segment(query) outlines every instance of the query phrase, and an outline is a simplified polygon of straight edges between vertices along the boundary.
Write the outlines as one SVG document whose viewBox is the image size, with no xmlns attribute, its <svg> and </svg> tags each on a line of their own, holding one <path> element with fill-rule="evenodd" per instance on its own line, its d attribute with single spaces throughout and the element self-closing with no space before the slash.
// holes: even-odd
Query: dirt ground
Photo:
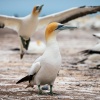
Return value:
<svg viewBox="0 0 100 100">
<path fill-rule="evenodd" d="M 38 54 L 30 55 L 26 54 L 22 60 L 20 60 L 19 52 L 15 52 L 10 50 L 12 48 L 19 47 L 17 33 L 12 30 L 4 29 L 0 29 L 0 100 L 100 100 L 100 70 L 98 69 L 91 69 L 91 68 L 96 66 L 96 64 L 100 62 L 96 61 L 87 60 L 84 64 L 78 64 L 76 65 L 72 64 L 84 58 L 84 56 L 79 54 L 78 52 L 82 50 L 84 50 L 90 48 L 98 42 L 98 40 L 91 35 L 94 33 L 98 32 L 100 31 L 92 30 L 85 30 L 79 29 L 71 31 L 62 31 L 57 37 L 61 53 L 62 57 L 62 67 L 57 78 L 56 78 L 53 90 L 56 94 L 52 95 L 54 96 L 47 95 L 47 92 L 49 91 L 42 91 L 44 92 L 43 95 L 38 95 L 38 90 L 36 85 L 34 89 L 31 88 L 25 89 L 27 83 L 16 84 L 17 81 L 28 73 L 28 71 L 34 60 L 42 54 Z M 40 34 L 39 39 L 43 40 L 43 36 L 44 35 Z M 34 40 L 33 37 L 32 40 Z"/>
</svg>

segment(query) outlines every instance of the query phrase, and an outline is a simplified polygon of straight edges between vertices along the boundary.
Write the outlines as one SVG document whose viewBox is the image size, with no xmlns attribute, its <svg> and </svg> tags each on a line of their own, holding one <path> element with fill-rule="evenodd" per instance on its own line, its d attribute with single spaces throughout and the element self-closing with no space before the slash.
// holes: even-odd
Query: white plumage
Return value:
<svg viewBox="0 0 100 100">
<path fill-rule="evenodd" d="M 35 32 L 38 25 L 38 19 L 39 13 L 40 13 L 43 6 L 43 5 L 39 6 L 35 6 L 32 11 L 31 14 L 28 15 L 24 17 L 20 18 L 21 17 L 18 18 L 6 16 L 2 16 L 1 14 L 0 19 L 1 26 L 4 25 L 6 27 L 11 28 L 17 31 L 18 33 L 20 43 L 21 49 L 20 48 L 21 52 L 21 55 L 20 55 L 22 59 L 24 52 L 24 51 L 28 49 L 29 41 L 30 43 L 30 38 L 34 32 Z"/>
<path fill-rule="evenodd" d="M 29 75 L 23 78 L 16 83 L 18 83 L 26 81 L 29 81 L 29 85 L 27 86 L 31 86 L 33 87 L 34 85 L 38 85 L 39 91 L 39 93 L 41 93 L 40 86 L 41 85 L 49 84 L 50 86 L 50 92 L 52 95 L 52 85 L 53 85 L 61 66 L 61 57 L 58 44 L 56 40 L 56 36 L 57 34 L 60 30 L 69 29 L 75 28 L 77 27 L 63 26 L 65 25 L 58 23 L 55 22 L 51 23 L 47 26 L 45 34 L 46 44 L 46 49 L 42 56 L 40 56 L 40 57 L 36 59 L 31 68 L 29 72 Z"/>
<path fill-rule="evenodd" d="M 38 18 L 38 17 L 43 5 L 41 6 L 35 6 L 32 12 L 32 13 L 27 16 L 20 18 L 21 17 L 17 18 L 8 16 L 0 15 L 0 27 L 3 28 L 4 26 L 7 27 L 11 28 L 17 31 L 19 36 L 21 51 L 21 58 L 23 57 L 24 51 L 28 49 L 29 41 L 30 43 L 30 38 L 34 32 L 42 27 L 44 27 L 51 22 L 56 21 L 56 22 L 65 23 L 76 18 L 89 14 L 98 12 L 99 10 L 100 12 L 100 6 L 93 6 L 85 7 L 87 6 L 78 7 L 67 10 L 57 13 L 42 17 Z"/>
</svg>

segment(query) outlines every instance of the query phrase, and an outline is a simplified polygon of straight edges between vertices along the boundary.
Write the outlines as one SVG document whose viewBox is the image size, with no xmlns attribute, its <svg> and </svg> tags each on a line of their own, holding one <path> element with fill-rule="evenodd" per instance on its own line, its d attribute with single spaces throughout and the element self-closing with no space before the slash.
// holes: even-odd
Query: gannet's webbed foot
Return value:
<svg viewBox="0 0 100 100">
<path fill-rule="evenodd" d="M 27 40 L 26 40 L 21 36 L 20 36 L 23 46 L 27 51 L 29 45 L 30 39 L 30 38 Z"/>
</svg>

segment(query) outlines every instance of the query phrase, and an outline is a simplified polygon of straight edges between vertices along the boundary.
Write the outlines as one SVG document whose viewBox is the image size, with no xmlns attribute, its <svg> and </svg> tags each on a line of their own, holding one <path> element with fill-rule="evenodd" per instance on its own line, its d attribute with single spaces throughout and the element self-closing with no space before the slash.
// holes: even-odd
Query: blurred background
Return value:
<svg viewBox="0 0 100 100">
<path fill-rule="evenodd" d="M 100 13 L 95 13 L 97 14 L 93 14 L 82 17 L 74 20 L 67 23 L 65 24 L 70 24 L 78 27 L 77 29 L 73 30 L 66 30 L 61 32 L 57 37 L 61 54 L 62 58 L 62 65 L 61 70 L 59 73 L 59 75 L 56 80 L 54 86 L 54 92 L 58 94 L 53 96 L 43 95 L 39 96 L 37 90 L 37 86 L 33 91 L 33 88 L 30 90 L 25 89 L 27 83 L 25 84 L 16 85 L 15 83 L 21 78 L 27 74 L 29 69 L 33 62 L 37 58 L 43 54 L 37 53 L 36 55 L 34 52 L 36 49 L 33 49 L 32 55 L 31 53 L 25 54 L 23 59 L 21 61 L 20 56 L 20 52 L 18 51 L 12 51 L 11 49 L 15 48 L 19 48 L 19 41 L 17 32 L 13 30 L 6 28 L 0 28 L 0 100 L 24 100 L 28 99 L 35 100 L 52 100 L 81 100 L 100 100 L 100 70 L 94 69 L 92 68 L 94 67 L 98 64 L 100 64 L 100 54 L 91 56 L 83 63 L 74 65 L 77 62 L 87 57 L 84 55 L 79 54 L 80 51 L 90 49 L 94 47 L 100 41 L 91 34 L 100 33 Z M 69 9 L 74 7 L 78 7 L 86 5 L 87 6 L 100 6 L 100 0 L 0 0 L 0 15 L 6 15 L 20 17 L 26 16 L 26 15 L 30 14 L 34 6 L 44 4 L 44 6 L 42 10 L 40 15 L 41 17 L 50 14 L 58 12 Z M 33 43 L 37 40 L 39 40 L 45 44 L 44 35 L 42 34 L 38 34 L 43 32 L 41 30 L 35 34 L 31 39 Z M 32 46 L 35 48 L 37 46 L 33 44 Z"/>
<path fill-rule="evenodd" d="M 2 15 L 6 15 L 18 17 L 22 17 L 27 15 L 31 13 L 32 10 L 35 5 L 39 5 L 44 4 L 44 6 L 40 15 L 42 18 L 42 16 L 46 16 L 46 15 L 59 12 L 65 10 L 75 7 L 78 7 L 86 5 L 87 6 L 96 6 L 100 5 L 100 0 L 87 0 L 81 1 L 83 0 L 76 0 L 78 1 L 74 0 L 75 1 L 69 0 L 60 0 L 62 1 L 54 0 L 55 1 L 47 0 L 49 1 L 45 0 L 8 0 L 10 1 L 6 0 L 0 0 L 0 14 Z M 97 29 L 95 30 L 100 29 L 100 13 L 95 13 L 97 14 L 91 14 L 84 17 L 79 18 L 73 21 L 70 21 L 68 24 L 74 25 L 84 29 L 90 29 L 88 28 Z"/>
<path fill-rule="evenodd" d="M 12 16 L 14 15 L 15 16 L 24 16 L 30 13 L 34 6 L 35 5 L 39 5 L 44 4 L 44 7 L 43 8 L 40 16 L 43 16 L 57 12 L 65 10 L 73 7 L 83 6 L 85 5 L 90 6 L 94 5 L 92 6 L 100 5 L 100 0 L 72 0 L 74 1 L 70 0 L 52 0 L 54 1 L 48 0 L 0 0 L 0 14 L 4 14 Z"/>
</svg>

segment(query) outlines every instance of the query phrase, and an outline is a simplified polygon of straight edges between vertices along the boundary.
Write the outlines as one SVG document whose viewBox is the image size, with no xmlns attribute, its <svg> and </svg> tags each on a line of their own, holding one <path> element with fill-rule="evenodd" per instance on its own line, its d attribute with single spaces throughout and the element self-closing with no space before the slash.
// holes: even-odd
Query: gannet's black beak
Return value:
<svg viewBox="0 0 100 100">
<path fill-rule="evenodd" d="M 36 9 L 37 10 L 40 12 L 41 12 L 42 8 L 44 5 L 40 5 L 42 6 L 37 6 Z"/>
</svg>

